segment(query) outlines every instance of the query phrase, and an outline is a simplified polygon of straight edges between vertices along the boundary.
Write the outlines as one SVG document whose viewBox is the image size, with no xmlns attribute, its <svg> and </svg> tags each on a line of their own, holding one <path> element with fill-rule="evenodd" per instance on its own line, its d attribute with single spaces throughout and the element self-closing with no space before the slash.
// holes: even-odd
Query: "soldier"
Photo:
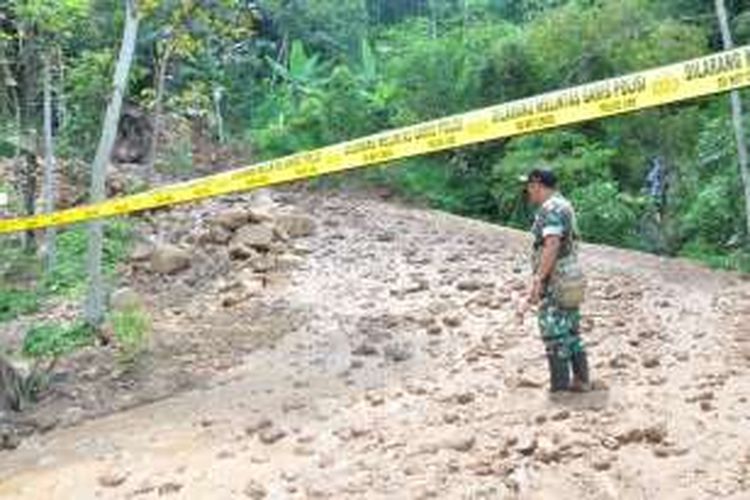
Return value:
<svg viewBox="0 0 750 500">
<path fill-rule="evenodd" d="M 569 390 L 582 392 L 590 389 L 590 384 L 586 351 L 580 336 L 580 309 L 585 283 L 577 261 L 577 246 L 578 234 L 575 212 L 570 202 L 557 191 L 557 179 L 552 171 L 545 169 L 535 169 L 524 179 L 528 201 L 539 208 L 531 231 L 534 239 L 532 262 L 533 280 L 528 298 L 520 311 L 521 317 L 531 307 L 538 306 L 538 322 L 547 357 L 550 375 L 550 392 Z M 571 367 L 573 376 L 571 381 Z"/>
</svg>

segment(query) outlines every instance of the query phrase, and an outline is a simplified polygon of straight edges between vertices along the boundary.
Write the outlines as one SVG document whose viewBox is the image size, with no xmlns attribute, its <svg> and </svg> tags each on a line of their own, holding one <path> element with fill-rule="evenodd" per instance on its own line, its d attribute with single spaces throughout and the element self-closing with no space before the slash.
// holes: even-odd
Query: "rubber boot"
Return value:
<svg viewBox="0 0 750 500">
<path fill-rule="evenodd" d="M 587 355 L 584 350 L 573 353 L 571 359 L 572 369 L 574 377 L 572 388 L 573 391 L 584 392 L 590 390 L 591 385 L 590 380 L 589 368 L 587 359 Z"/>
<path fill-rule="evenodd" d="M 568 390 L 570 386 L 570 376 L 569 361 L 566 359 L 560 356 L 557 349 L 553 348 L 548 351 L 547 356 L 550 375 L 550 392 L 556 392 Z"/>
</svg>

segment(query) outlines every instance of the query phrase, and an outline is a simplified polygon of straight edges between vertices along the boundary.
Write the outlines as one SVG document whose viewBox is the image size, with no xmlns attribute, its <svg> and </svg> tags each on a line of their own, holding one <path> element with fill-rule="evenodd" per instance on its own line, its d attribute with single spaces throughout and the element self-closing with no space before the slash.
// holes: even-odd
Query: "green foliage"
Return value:
<svg viewBox="0 0 750 500">
<path fill-rule="evenodd" d="M 139 308 L 132 308 L 125 310 L 111 313 L 109 320 L 115 335 L 120 351 L 122 361 L 128 363 L 132 362 L 142 353 L 146 346 L 151 329 L 151 323 L 147 314 Z"/>
<path fill-rule="evenodd" d="M 706 244 L 712 244 L 719 248 L 728 245 L 737 244 L 743 226 L 742 211 L 744 207 L 742 194 L 735 177 L 728 175 L 715 177 L 706 185 L 699 190 L 683 219 L 683 229 L 687 237 L 703 244 L 704 248 Z"/>
<path fill-rule="evenodd" d="M 59 234 L 57 241 L 57 264 L 45 281 L 43 286 L 48 293 L 77 295 L 81 293 L 86 282 L 85 258 L 87 253 L 87 242 L 88 235 L 85 227 L 79 227 Z M 112 275 L 118 262 L 125 257 L 129 248 L 131 239 L 131 229 L 128 223 L 121 221 L 116 221 L 105 226 L 105 236 L 103 254 L 103 261 L 105 273 Z"/>
<path fill-rule="evenodd" d="M 25 290 L 0 288 L 0 323 L 14 319 L 19 316 L 36 312 L 39 308 L 39 298 L 36 292 Z"/>
<path fill-rule="evenodd" d="M 73 63 L 68 72 L 65 89 L 69 113 L 69 119 L 64 126 L 60 140 L 60 147 L 63 154 L 80 158 L 92 158 L 97 143 L 103 112 L 107 102 L 114 64 L 113 53 L 111 49 L 104 49 L 96 51 L 85 51 Z"/>
<path fill-rule="evenodd" d="M 95 340 L 94 330 L 83 323 L 64 324 L 58 323 L 46 323 L 32 326 L 25 335 L 22 350 L 24 355 L 31 358 L 43 360 L 53 360 L 91 344 Z"/>
<path fill-rule="evenodd" d="M 242 142 L 263 159 L 306 150 L 379 131 L 697 56 L 720 48 L 713 3 L 699 0 L 603 0 L 467 0 L 462 2 L 435 0 L 319 0 L 211 1 L 149 0 L 138 3 L 143 22 L 129 91 L 133 105 L 154 110 L 158 74 L 165 68 L 164 110 L 214 128 L 221 113 L 229 145 Z M 369 180 L 438 208 L 526 228 L 534 211 L 526 204 L 516 177 L 539 164 L 551 165 L 560 176 L 562 190 L 579 205 L 582 232 L 589 240 L 699 258 L 717 255 L 723 264 L 742 264 L 741 245 L 748 244 L 733 135 L 725 96 L 713 97 L 537 134 L 400 162 L 394 169 L 376 169 L 337 178 L 336 182 Z M 123 11 L 116 0 L 0 0 L 17 30 L 0 26 L 0 59 L 13 60 L 21 31 L 38 48 L 57 47 L 64 65 L 65 116 L 58 128 L 61 155 L 91 158 L 99 134 L 102 111 L 106 104 Z M 69 231 L 62 233 L 61 263 L 44 286 L 57 292 L 74 293 L 83 283 L 84 235 Z M 192 139 L 186 134 L 162 149 L 159 170 L 186 175 L 193 171 Z M 643 193 L 651 158 L 661 158 L 667 171 L 666 204 L 659 210 Z M 750 5 L 746 0 L 727 3 L 737 44 L 750 42 Z M 5 123 L 14 123 L 12 92 L 0 82 L 0 115 Z M 35 268 L 24 263 L 13 276 L 33 275 Z M 3 131 L 8 137 L 19 131 L 7 125 Z"/>
<path fill-rule="evenodd" d="M 173 175 L 188 175 L 194 171 L 194 163 L 193 158 L 192 145 L 190 141 L 183 139 L 178 139 L 175 143 L 167 145 L 166 150 L 162 154 L 165 158 L 156 163 L 156 170 L 162 173 Z"/>
<path fill-rule="evenodd" d="M 505 157 L 493 168 L 492 183 L 492 192 L 497 202 L 500 218 L 516 226 L 524 227 L 529 224 L 531 213 L 525 202 L 525 193 L 518 179 L 534 168 L 541 167 L 550 168 L 557 173 L 562 191 L 567 192 L 612 180 L 610 165 L 615 154 L 614 150 L 610 149 L 580 133 L 564 131 L 558 131 L 545 134 L 522 137 L 511 141 L 507 147 Z"/>
<path fill-rule="evenodd" d="M 613 245 L 628 246 L 635 246 L 635 237 L 634 230 L 637 219 L 637 214 L 621 195 L 616 185 L 611 182 L 595 182 L 572 191 L 570 197 L 576 208 L 579 228 L 583 237 L 588 241 Z"/>
<path fill-rule="evenodd" d="M 44 301 L 51 296 L 59 295 L 78 296 L 84 289 L 86 278 L 85 259 L 87 247 L 87 233 L 84 226 L 59 233 L 57 241 L 57 260 L 56 265 L 50 274 L 42 279 L 38 286 L 32 286 L 39 278 L 41 271 L 38 260 L 34 255 L 24 254 L 20 248 L 8 245 L 0 246 L 0 278 L 3 284 L 0 288 L 0 323 L 9 321 L 19 316 L 36 312 Z M 119 221 L 108 224 L 105 228 L 104 263 L 105 273 L 111 276 L 114 272 L 117 264 L 127 255 L 131 240 L 131 228 L 127 222 Z"/>
</svg>

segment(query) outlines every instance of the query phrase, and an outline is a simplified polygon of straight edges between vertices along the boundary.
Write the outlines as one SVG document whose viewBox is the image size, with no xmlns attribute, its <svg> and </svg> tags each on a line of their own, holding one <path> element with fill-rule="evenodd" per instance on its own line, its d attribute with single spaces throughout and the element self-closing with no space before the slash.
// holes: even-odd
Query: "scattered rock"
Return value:
<svg viewBox="0 0 750 500">
<path fill-rule="evenodd" d="M 252 270 L 256 272 L 263 273 L 271 271 L 275 269 L 276 261 L 272 255 L 264 254 L 255 254 L 250 261 L 250 266 Z"/>
<path fill-rule="evenodd" d="M 247 211 L 241 208 L 229 208 L 217 214 L 212 220 L 213 224 L 228 231 L 235 231 L 249 222 L 250 217 Z"/>
<path fill-rule="evenodd" d="M 544 387 L 544 383 L 540 379 L 534 378 L 528 375 L 521 375 L 518 379 L 516 385 L 519 388 L 525 388 L 536 389 Z"/>
<path fill-rule="evenodd" d="M 287 434 L 284 430 L 276 428 L 270 428 L 264 430 L 260 432 L 259 437 L 260 441 L 264 444 L 269 445 L 274 444 L 284 438 Z"/>
<path fill-rule="evenodd" d="M 636 443 L 645 442 L 652 444 L 658 444 L 663 442 L 667 436 L 668 432 L 665 424 L 656 424 L 644 428 L 638 427 L 634 427 L 616 432 L 614 436 L 617 441 L 622 445 L 632 444 Z"/>
<path fill-rule="evenodd" d="M 305 259 L 299 256 L 291 254 L 281 254 L 276 259 L 276 270 L 280 272 L 286 272 L 303 267 Z"/>
<path fill-rule="evenodd" d="M 620 443 L 615 437 L 611 436 L 606 436 L 608 437 L 603 438 L 601 443 L 603 447 L 609 450 L 613 451 L 619 449 Z"/>
<path fill-rule="evenodd" d="M 450 436 L 440 441 L 438 447 L 442 449 L 450 449 L 455 451 L 464 453 L 470 451 L 475 446 L 476 440 L 475 436 L 470 434 L 458 434 L 456 435 Z"/>
<path fill-rule="evenodd" d="M 380 392 L 371 391 L 365 394 L 365 399 L 373 406 L 378 406 L 384 404 L 385 400 L 384 396 Z"/>
<path fill-rule="evenodd" d="M 400 295 L 402 296 L 419 293 L 430 289 L 429 283 L 427 280 L 421 279 L 417 280 L 415 279 L 412 283 L 408 285 L 404 288 L 400 290 Z"/>
<path fill-rule="evenodd" d="M 229 255 L 231 259 L 238 260 L 246 260 L 251 258 L 257 255 L 255 250 L 239 242 L 233 241 L 229 246 Z"/>
<path fill-rule="evenodd" d="M 313 456 L 315 454 L 315 450 L 307 446 L 303 446 L 299 445 L 301 446 L 295 446 L 293 450 L 293 453 L 298 456 L 305 457 Z"/>
<path fill-rule="evenodd" d="M 456 315 L 451 315 L 443 318 L 443 321 L 442 319 L 444 325 L 450 328 L 454 328 L 459 327 L 462 323 L 462 319 L 460 316 Z"/>
<path fill-rule="evenodd" d="M 357 356 L 374 356 L 378 354 L 378 350 L 374 345 L 364 342 L 352 350 L 352 355 Z"/>
<path fill-rule="evenodd" d="M 451 424 L 455 423 L 459 421 L 460 417 L 458 414 L 454 413 L 447 413 L 443 415 L 443 421 L 447 424 Z"/>
<path fill-rule="evenodd" d="M 205 232 L 201 233 L 198 239 L 199 243 L 204 245 L 208 244 L 225 245 L 231 240 L 232 236 L 231 232 L 219 226 L 213 226 L 208 228 Z"/>
<path fill-rule="evenodd" d="M 108 488 L 113 488 L 117 487 L 121 485 L 126 481 L 128 477 L 128 473 L 122 472 L 110 472 L 102 475 L 97 478 L 98 483 L 103 487 Z"/>
<path fill-rule="evenodd" d="M 153 272 L 164 274 L 174 274 L 184 270 L 190 267 L 191 260 L 191 256 L 189 252 L 183 249 L 170 244 L 162 244 L 157 246 L 151 255 L 150 260 L 150 265 Z"/>
<path fill-rule="evenodd" d="M 540 438 L 535 451 L 534 456 L 544 463 L 547 464 L 558 462 L 562 460 L 563 455 L 560 449 L 550 439 L 544 438 Z"/>
<path fill-rule="evenodd" d="M 646 441 L 653 444 L 663 443 L 668 434 L 667 430 L 666 425 L 662 424 L 656 424 L 643 429 L 643 436 Z"/>
<path fill-rule="evenodd" d="M 394 343 L 387 345 L 384 349 L 384 355 L 386 359 L 392 362 L 397 363 L 405 361 L 409 359 L 413 356 L 413 347 L 407 343 Z"/>
<path fill-rule="evenodd" d="M 258 482 L 254 480 L 250 480 L 245 487 L 243 491 L 244 495 L 252 500 L 261 500 L 267 497 L 268 494 L 266 489 L 263 485 Z"/>
<path fill-rule="evenodd" d="M 642 361 L 643 368 L 654 368 L 660 366 L 660 356 L 656 354 L 652 354 L 644 357 Z"/>
<path fill-rule="evenodd" d="M 554 413 L 550 418 L 554 421 L 560 421 L 568 419 L 570 416 L 570 411 L 566 409 L 564 409 Z"/>
<path fill-rule="evenodd" d="M 715 395 L 713 391 L 705 391 L 696 395 L 689 397 L 685 399 L 686 402 L 691 403 L 703 401 L 710 401 L 714 399 Z"/>
<path fill-rule="evenodd" d="M 460 405 L 466 405 L 472 403 L 475 399 L 475 394 L 471 392 L 465 392 L 456 395 L 455 398 L 456 403 Z"/>
<path fill-rule="evenodd" d="M 111 308 L 116 311 L 123 311 L 141 308 L 142 304 L 141 296 L 134 289 L 125 287 L 117 290 L 111 295 L 110 302 Z"/>
<path fill-rule="evenodd" d="M 437 336 L 441 335 L 442 331 L 442 328 L 438 325 L 432 325 L 434 326 L 430 326 L 427 330 L 427 334 L 431 336 Z"/>
<path fill-rule="evenodd" d="M 534 433 L 526 432 L 518 438 L 518 440 L 514 450 L 518 451 L 521 455 L 528 456 L 533 454 L 537 447 L 537 439 Z"/>
<path fill-rule="evenodd" d="M 711 402 L 709 401 L 701 401 L 700 403 L 700 407 L 702 411 L 707 412 L 712 411 L 714 408 Z"/>
<path fill-rule="evenodd" d="M 270 428 L 273 424 L 271 420 L 267 418 L 260 418 L 253 422 L 252 422 L 245 427 L 245 433 L 248 435 L 252 435 L 263 430 Z"/>
<path fill-rule="evenodd" d="M 274 217 L 272 213 L 267 208 L 255 207 L 248 210 L 249 222 L 259 224 L 266 223 L 271 223 L 274 221 Z"/>
<path fill-rule="evenodd" d="M 159 496 L 162 496 L 170 494 L 177 493 L 183 488 L 183 485 L 175 482 L 168 482 L 159 486 L 157 489 Z"/>
<path fill-rule="evenodd" d="M 594 459 L 592 463 L 594 470 L 602 472 L 611 469 L 613 460 L 613 458 L 609 456 L 602 456 Z"/>
<path fill-rule="evenodd" d="M 483 288 L 484 284 L 478 280 L 474 279 L 468 279 L 457 282 L 456 288 L 461 291 L 476 291 Z"/>
</svg>

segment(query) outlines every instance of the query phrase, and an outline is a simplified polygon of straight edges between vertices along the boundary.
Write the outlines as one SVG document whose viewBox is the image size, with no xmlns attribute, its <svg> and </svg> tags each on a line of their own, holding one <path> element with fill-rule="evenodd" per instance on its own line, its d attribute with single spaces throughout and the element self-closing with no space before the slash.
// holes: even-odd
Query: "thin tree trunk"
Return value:
<svg viewBox="0 0 750 500">
<path fill-rule="evenodd" d="M 174 47 L 170 40 L 166 44 L 165 52 L 159 67 L 156 85 L 156 91 L 154 107 L 153 130 L 146 161 L 146 175 L 149 182 L 153 179 L 155 162 L 158 152 L 158 144 L 162 129 L 163 117 L 163 102 L 165 90 L 166 76 L 168 67 Z"/>
<path fill-rule="evenodd" d="M 437 8 L 435 0 L 429 0 L 428 4 L 430 19 L 430 34 L 432 39 L 438 39 L 438 29 Z"/>
<path fill-rule="evenodd" d="M 739 91 L 732 91 L 731 96 L 732 119 L 737 148 L 740 173 L 744 188 L 746 211 L 746 244 L 750 247 L 750 163 L 746 136 L 744 131 L 742 103 Z M 726 5 L 724 0 L 715 0 L 716 11 L 721 31 L 724 48 L 728 50 L 734 48 L 734 43 L 732 38 Z"/>
<path fill-rule="evenodd" d="M 139 20 L 134 0 L 124 0 L 125 8 L 125 23 L 120 50 L 113 80 L 113 92 L 106 111 L 100 140 L 92 167 L 91 186 L 91 202 L 96 203 L 105 199 L 105 191 L 106 171 L 115 141 L 125 91 L 136 44 Z M 92 326 L 98 327 L 103 322 L 105 306 L 102 272 L 103 226 L 101 220 L 90 223 L 89 232 L 87 265 L 88 277 L 88 291 L 85 309 L 85 320 Z"/>
<path fill-rule="evenodd" d="M 225 140 L 223 116 L 221 110 L 222 93 L 222 89 L 218 86 L 214 86 L 213 92 L 214 110 L 217 123 L 218 140 L 220 144 L 224 144 Z"/>
<path fill-rule="evenodd" d="M 56 53 L 58 73 L 57 94 L 57 108 L 59 119 L 59 127 L 60 129 L 64 128 L 67 122 L 67 105 L 65 93 L 65 63 L 61 47 L 58 47 Z"/>
<path fill-rule="evenodd" d="M 462 0 L 463 27 L 463 38 L 465 39 L 467 35 L 469 20 L 469 13 L 468 0 Z"/>
<path fill-rule="evenodd" d="M 55 179 L 56 171 L 56 163 L 54 151 L 54 144 L 52 126 L 52 90 L 51 59 L 49 55 L 44 58 L 43 65 L 44 121 L 44 146 L 45 158 L 43 187 L 44 213 L 52 213 L 55 209 L 56 187 Z M 44 265 L 45 273 L 50 274 L 54 267 L 56 258 L 56 233 L 55 228 L 51 227 L 46 229 L 44 249 Z"/>
<path fill-rule="evenodd" d="M 20 81 L 19 88 L 19 111 L 18 120 L 19 124 L 18 139 L 21 147 L 20 158 L 26 158 L 17 164 L 20 174 L 21 190 L 25 215 L 30 216 L 34 215 L 36 210 L 35 204 L 37 187 L 36 170 L 37 165 L 35 154 L 37 147 L 37 136 L 32 117 L 37 88 L 37 67 L 33 49 L 19 37 L 18 55 L 21 67 L 19 73 Z M 23 240 L 24 249 L 28 253 L 34 253 L 36 249 L 35 231 L 29 230 L 24 233 Z"/>
</svg>

